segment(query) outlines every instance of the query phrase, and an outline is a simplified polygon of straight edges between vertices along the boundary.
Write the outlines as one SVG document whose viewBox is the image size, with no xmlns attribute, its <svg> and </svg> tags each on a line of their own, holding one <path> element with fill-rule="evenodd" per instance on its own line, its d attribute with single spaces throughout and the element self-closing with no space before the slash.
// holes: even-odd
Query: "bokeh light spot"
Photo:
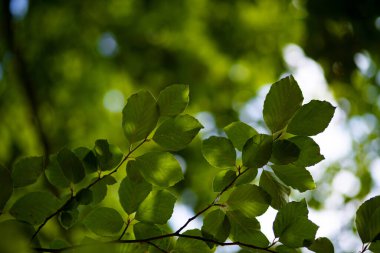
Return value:
<svg viewBox="0 0 380 253">
<path fill-rule="evenodd" d="M 11 15 L 17 19 L 21 19 L 24 18 L 28 11 L 29 3 L 29 1 L 27 0 L 11 0 L 9 8 Z"/>
<path fill-rule="evenodd" d="M 116 40 L 112 34 L 107 32 L 108 33 L 101 34 L 103 35 L 99 38 L 98 47 L 99 52 L 104 56 L 108 57 L 112 56 L 117 52 L 118 46 Z"/>
<path fill-rule="evenodd" d="M 104 96 L 103 103 L 105 108 L 110 111 L 113 112 L 121 112 L 123 108 L 125 99 L 124 100 L 124 95 L 118 90 L 109 90 Z"/>
</svg>

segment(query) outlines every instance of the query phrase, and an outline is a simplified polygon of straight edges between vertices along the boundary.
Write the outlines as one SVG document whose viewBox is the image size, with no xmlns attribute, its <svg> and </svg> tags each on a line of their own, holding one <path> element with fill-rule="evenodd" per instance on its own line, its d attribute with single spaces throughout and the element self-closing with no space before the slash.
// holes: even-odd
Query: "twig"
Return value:
<svg viewBox="0 0 380 253">
<path fill-rule="evenodd" d="M 148 244 L 165 253 L 169 253 L 169 252 L 161 248 L 157 245 L 152 242 L 148 241 L 147 244 Z"/>
<path fill-rule="evenodd" d="M 121 234 L 118 239 L 121 240 L 124 235 L 126 232 L 131 222 L 131 221 L 128 217 L 128 220 L 125 228 Z"/>
</svg>

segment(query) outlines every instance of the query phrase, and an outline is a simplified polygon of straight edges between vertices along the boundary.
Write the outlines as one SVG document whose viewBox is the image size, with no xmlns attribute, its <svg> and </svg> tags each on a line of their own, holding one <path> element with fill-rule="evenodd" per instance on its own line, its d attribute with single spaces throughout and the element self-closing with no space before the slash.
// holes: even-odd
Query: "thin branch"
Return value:
<svg viewBox="0 0 380 253">
<path fill-rule="evenodd" d="M 149 241 L 146 243 L 154 247 L 162 252 L 166 253 L 170 253 L 169 252 L 161 248 L 157 245 L 154 243 Z"/>
<path fill-rule="evenodd" d="M 192 217 L 187 220 L 185 224 L 176 231 L 175 234 L 179 234 L 190 222 L 194 220 L 202 214 L 208 210 L 215 205 L 213 204 L 215 203 L 213 203 L 209 205 L 205 208 L 197 213 Z"/>
<path fill-rule="evenodd" d="M 128 217 L 128 220 L 125 228 L 121 234 L 118 239 L 121 240 L 122 238 L 125 234 L 131 222 L 131 221 Z"/>
<path fill-rule="evenodd" d="M 130 149 L 128 153 L 115 169 L 110 172 L 111 173 L 106 174 L 101 177 L 99 177 L 87 186 L 85 189 L 89 189 L 96 184 L 101 181 L 105 178 L 117 172 L 124 162 L 129 158 L 131 154 L 144 144 L 147 140 L 147 138 L 146 137 L 143 141 L 138 144 L 135 148 L 131 149 Z M 53 213 L 47 217 L 45 219 L 42 224 L 38 227 L 36 231 L 33 235 L 31 239 L 32 242 L 34 238 L 35 238 L 48 221 L 57 215 L 62 211 L 63 211 L 67 204 L 75 198 L 74 194 L 58 209 Z"/>
</svg>

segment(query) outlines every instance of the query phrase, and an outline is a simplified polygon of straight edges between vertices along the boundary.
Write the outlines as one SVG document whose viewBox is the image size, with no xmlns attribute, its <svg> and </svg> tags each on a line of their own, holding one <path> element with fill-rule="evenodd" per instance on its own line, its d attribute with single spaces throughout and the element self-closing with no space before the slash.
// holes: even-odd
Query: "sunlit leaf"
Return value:
<svg viewBox="0 0 380 253">
<path fill-rule="evenodd" d="M 198 120 L 191 116 L 186 114 L 187 115 L 180 115 L 175 118 L 169 118 L 162 123 L 158 128 L 153 136 L 153 140 L 162 147 L 167 150 L 176 151 L 183 149 L 188 145 L 203 127 Z"/>
<path fill-rule="evenodd" d="M 380 196 L 376 196 L 364 202 L 359 208 L 356 213 L 356 220 L 355 220 L 358 233 L 363 243 L 372 242 L 380 236 Z"/>
<path fill-rule="evenodd" d="M 241 171 L 242 175 L 241 174 L 237 180 L 236 179 L 235 186 L 239 186 L 239 185 L 251 183 L 256 177 L 258 173 L 258 169 L 254 168 L 247 168 L 245 171 Z"/>
<path fill-rule="evenodd" d="M 209 248 L 205 242 L 198 240 L 189 238 L 181 237 L 177 240 L 175 247 L 174 248 L 174 252 L 183 253 L 194 253 L 195 248 L 197 253 L 209 253 L 213 252 Z M 202 236 L 201 232 L 197 229 L 192 229 L 194 230 L 189 230 L 182 234 L 192 236 L 202 237 Z"/>
<path fill-rule="evenodd" d="M 270 161 L 274 163 L 275 164 L 283 165 L 291 163 L 296 161 L 299 157 L 300 153 L 300 149 L 297 145 L 292 142 L 288 140 L 278 140 L 273 143 L 272 155 Z"/>
<path fill-rule="evenodd" d="M 235 177 L 236 179 L 236 172 L 232 170 L 223 170 L 219 172 L 218 172 L 214 178 L 213 183 L 213 188 L 214 192 L 219 192 L 221 191 L 234 180 Z"/>
<path fill-rule="evenodd" d="M 151 191 L 152 189 L 152 185 L 148 183 L 143 179 L 139 180 L 140 181 L 132 180 L 126 176 L 122 181 L 118 192 L 119 194 L 119 199 L 122 206 L 125 211 L 129 214 L 135 212 L 141 203 L 148 195 Z"/>
<path fill-rule="evenodd" d="M 259 186 L 248 184 L 244 184 L 246 185 L 241 185 L 236 187 L 227 200 L 228 208 L 231 212 L 235 210 L 242 212 L 241 213 L 249 218 L 254 218 L 254 217 L 262 215 L 268 208 L 271 200 L 269 195 L 263 190 Z"/>
<path fill-rule="evenodd" d="M 213 136 L 203 141 L 202 146 L 202 151 L 203 155 L 209 164 L 215 167 L 220 168 L 226 168 L 235 166 L 236 158 L 236 154 L 235 149 L 231 141 L 226 138 Z"/>
<path fill-rule="evenodd" d="M 108 143 L 108 141 L 103 139 L 99 139 L 101 140 L 96 140 L 94 150 L 95 155 L 99 163 L 101 171 L 102 170 L 110 170 L 116 167 L 121 161 L 123 157 L 123 154 L 119 148 L 114 145 Z"/>
<path fill-rule="evenodd" d="M 146 91 L 141 91 L 136 93 L 129 97 L 126 105 L 123 110 L 123 115 L 122 124 L 125 136 L 130 143 L 134 143 L 141 140 L 145 139 L 155 127 L 158 121 L 159 113 L 158 107 L 155 99 L 150 92 Z"/>
<path fill-rule="evenodd" d="M 147 197 L 140 205 L 137 210 L 135 218 L 140 221 L 151 223 L 160 224 L 165 224 L 170 218 L 173 212 L 175 201 L 176 203 L 176 197 L 172 194 L 166 190 L 161 190 L 159 191 L 152 191 Z"/>
<path fill-rule="evenodd" d="M 243 148 L 242 155 L 243 165 L 249 168 L 259 168 L 265 165 L 269 160 L 271 156 L 272 152 L 272 136 L 267 135 L 263 134 L 259 134 L 254 136 L 247 141 Z"/>
<path fill-rule="evenodd" d="M 129 165 L 136 168 L 130 170 L 134 170 L 139 171 L 146 181 L 154 185 L 162 187 L 167 187 L 172 186 L 184 178 L 181 169 L 181 167 L 179 163 L 173 155 L 167 152 L 148 152 L 141 156 L 136 158 L 135 162 Z"/>
<path fill-rule="evenodd" d="M 275 220 L 273 224 L 273 228 L 274 234 L 277 238 L 281 236 L 288 226 L 293 223 L 297 221 L 298 218 L 303 217 L 307 217 L 308 215 L 308 211 L 306 203 L 304 200 L 300 202 L 290 202 L 288 203 L 280 209 L 276 216 Z"/>
<path fill-rule="evenodd" d="M 287 164 L 289 165 L 273 165 L 271 166 L 273 170 L 277 177 L 287 185 L 302 192 L 309 190 L 315 189 L 316 186 L 310 173 L 310 172 L 303 167 L 291 164 Z"/>
<path fill-rule="evenodd" d="M 85 178 L 85 173 L 84 168 L 80 160 L 73 152 L 66 148 L 63 148 L 62 150 L 58 152 L 57 156 L 57 160 L 62 171 L 64 175 L 69 181 L 74 183 L 78 183 L 83 180 L 84 176 Z"/>
<path fill-rule="evenodd" d="M 333 245 L 329 239 L 325 237 L 320 237 L 322 238 L 317 238 L 312 244 L 312 245 L 308 247 L 308 249 L 314 252 L 319 253 L 334 253 L 334 249 Z"/>
<path fill-rule="evenodd" d="M 258 134 L 256 130 L 250 126 L 242 122 L 238 121 L 239 122 L 234 122 L 225 127 L 224 128 L 224 132 L 225 131 L 228 137 L 232 142 L 235 148 L 239 150 L 240 151 L 242 151 L 243 147 L 247 140 L 257 134 Z"/>
<path fill-rule="evenodd" d="M 101 207 L 94 209 L 87 215 L 83 221 L 87 228 L 93 232 L 98 235 L 105 236 L 109 236 L 114 235 L 120 231 L 124 223 L 122 218 L 120 214 L 114 209 L 106 207 Z"/>
<path fill-rule="evenodd" d="M 13 165 L 12 176 L 14 187 L 21 187 L 26 186 L 32 184 L 37 181 L 37 180 L 42 173 L 43 171 L 43 157 L 26 157 L 19 160 Z"/>
<path fill-rule="evenodd" d="M 18 220 L 24 221 L 33 225 L 37 225 L 42 223 L 47 217 L 57 211 L 61 204 L 59 200 L 50 193 L 46 192 L 30 192 L 20 198 L 14 203 L 9 212 L 13 216 Z"/>
<path fill-rule="evenodd" d="M 324 156 L 320 154 L 320 149 L 318 145 L 312 138 L 305 136 L 296 136 L 289 139 L 288 140 L 292 142 L 298 146 L 300 150 L 300 153 L 298 159 L 294 162 L 296 165 L 305 166 L 303 167 L 311 166 L 315 164 L 316 164 L 324 159 Z"/>
<path fill-rule="evenodd" d="M 164 234 L 164 232 L 157 226 L 156 225 L 142 222 L 139 222 L 133 226 L 133 228 L 134 234 L 136 239 L 145 239 L 160 236 Z M 170 250 L 170 239 L 168 238 L 162 238 L 164 239 L 155 240 L 154 242 L 160 249 L 165 250 Z M 162 252 L 153 247 L 151 247 L 149 251 L 149 253 Z"/>
<path fill-rule="evenodd" d="M 287 128 L 287 132 L 297 135 L 304 136 L 311 136 L 323 132 L 330 122 L 334 114 L 335 108 L 329 102 L 316 100 L 313 100 L 308 103 L 302 106 L 291 120 Z"/>
<path fill-rule="evenodd" d="M 5 205 L 11 196 L 13 192 L 13 184 L 11 175 L 9 171 L 4 167 L 0 165 L 0 183 L 1 187 L 0 194 L 0 213 L 1 213 Z"/>
<path fill-rule="evenodd" d="M 276 178 L 276 176 L 272 173 L 267 171 L 263 171 L 261 175 L 259 184 L 271 197 L 271 206 L 277 210 L 284 206 L 288 201 L 290 192 L 290 189 Z"/>
<path fill-rule="evenodd" d="M 224 242 L 228 237 L 230 232 L 230 223 L 227 217 L 224 212 L 219 209 L 217 209 L 207 214 L 204 219 L 202 229 L 202 234 L 209 238 L 213 239 L 220 242 Z"/>
<path fill-rule="evenodd" d="M 0 252 L 5 253 L 27 253 L 31 252 L 30 250 L 31 246 L 37 247 L 41 246 L 38 241 L 39 240 L 34 239 L 33 242 L 29 242 L 35 232 L 35 230 L 32 225 L 28 224 L 24 222 L 13 219 L 9 219 L 0 222 Z"/>
<path fill-rule="evenodd" d="M 288 76 L 275 83 L 271 86 L 270 90 L 265 99 L 263 113 L 264 120 L 267 125 L 272 132 L 275 133 L 285 128 L 288 122 L 293 116 L 296 112 L 301 106 L 303 101 L 303 96 L 301 91 L 297 83 L 292 76 Z"/>
<path fill-rule="evenodd" d="M 189 101 L 189 85 L 177 84 L 173 85 L 167 87 L 160 92 L 158 99 L 159 110 L 161 116 L 175 116 L 183 112 L 187 106 Z"/>
</svg>

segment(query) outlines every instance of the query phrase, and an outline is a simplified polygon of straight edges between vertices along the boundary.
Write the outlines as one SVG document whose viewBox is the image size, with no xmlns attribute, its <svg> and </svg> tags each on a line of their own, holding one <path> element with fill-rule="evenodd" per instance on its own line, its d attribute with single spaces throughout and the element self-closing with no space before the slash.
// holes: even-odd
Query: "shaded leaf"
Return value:
<svg viewBox="0 0 380 253">
<path fill-rule="evenodd" d="M 187 115 L 180 115 L 175 118 L 169 118 L 162 123 L 158 128 L 153 136 L 153 140 L 158 144 L 165 149 L 173 151 L 177 151 L 185 148 L 194 138 L 203 127 L 198 120 L 191 116 L 186 114 Z"/>
<path fill-rule="evenodd" d="M 230 223 L 227 217 L 224 212 L 219 209 L 217 209 L 207 214 L 204 219 L 202 229 L 202 233 L 205 237 L 216 240 L 216 241 L 223 242 L 228 238 L 230 231 Z"/>
<path fill-rule="evenodd" d="M 242 157 L 243 165 L 249 168 L 259 168 L 265 165 L 269 160 L 271 156 L 272 152 L 272 136 L 267 135 L 263 134 L 259 134 L 254 136 L 247 141 L 243 148 Z"/>
<path fill-rule="evenodd" d="M 11 175 L 9 171 L 4 167 L 0 165 L 0 183 L 1 187 L 0 194 L 0 213 L 1 213 L 5 205 L 11 196 L 13 192 L 13 184 Z"/>
<path fill-rule="evenodd" d="M 118 193 L 119 193 L 119 199 L 122 206 L 125 211 L 129 214 L 135 212 L 141 203 L 148 195 L 151 191 L 152 189 L 152 185 L 148 183 L 144 180 L 142 179 L 138 181 L 132 180 L 130 178 L 126 177 L 122 180 Z"/>
<path fill-rule="evenodd" d="M 118 233 L 121 229 L 124 223 L 122 218 L 120 214 L 114 209 L 106 207 L 100 207 L 95 209 L 94 209 L 87 215 L 83 221 L 87 228 L 96 234 L 102 236 L 110 236 Z"/>
<path fill-rule="evenodd" d="M 43 171 L 43 157 L 26 157 L 19 160 L 13 165 L 12 176 L 14 187 L 21 187 L 26 186 L 32 184 L 37 181 L 37 180 L 42 173 Z"/>
<path fill-rule="evenodd" d="M 298 146 L 300 150 L 300 153 L 297 161 L 293 162 L 297 165 L 304 166 L 304 167 L 311 166 L 315 164 L 316 164 L 324 159 L 324 156 L 320 154 L 320 149 L 318 145 L 312 138 L 305 136 L 296 136 L 289 139 L 288 140 L 292 142 Z"/>
<path fill-rule="evenodd" d="M 246 185 L 241 185 L 236 187 L 230 195 L 227 201 L 229 211 L 233 211 L 236 210 L 241 212 L 245 216 L 249 218 L 253 218 L 261 215 L 268 209 L 270 202 L 270 196 L 263 190 L 259 186 L 248 184 L 244 184 Z"/>
<path fill-rule="evenodd" d="M 183 112 L 187 106 L 189 101 L 189 85 L 178 84 L 172 85 L 167 87 L 161 91 L 157 102 L 159 106 L 160 116 L 175 116 Z"/>
<path fill-rule="evenodd" d="M 32 243 L 29 241 L 35 232 L 35 230 L 32 225 L 14 219 L 4 220 L 4 221 L 0 222 L 0 252 L 5 253 L 19 253 L 30 252 L 31 246 L 40 247 L 38 240 L 34 239 Z"/>
<path fill-rule="evenodd" d="M 180 164 L 173 155 L 167 152 L 150 152 L 136 158 L 135 162 L 129 166 L 136 167 L 130 169 L 131 171 L 135 170 L 140 172 L 147 182 L 162 187 L 168 187 L 174 185 L 184 178 L 183 176 Z"/>
<path fill-rule="evenodd" d="M 98 169 L 98 162 L 96 157 L 93 151 L 85 147 L 81 147 L 74 149 L 74 151 L 73 151 L 78 158 L 82 161 L 82 163 L 87 171 L 90 172 L 96 172 Z"/>
<path fill-rule="evenodd" d="M 214 192 L 220 192 L 236 178 L 236 172 L 232 170 L 223 170 L 219 172 L 218 172 L 214 178 L 213 183 L 213 188 Z"/>
<path fill-rule="evenodd" d="M 147 197 L 140 205 L 137 210 L 135 218 L 140 221 L 151 223 L 160 224 L 165 224 L 170 218 L 173 212 L 175 201 L 176 203 L 176 197 L 166 190 L 162 190 L 158 191 L 152 191 Z"/>
<path fill-rule="evenodd" d="M 79 183 L 85 177 L 85 173 L 84 168 L 80 160 L 73 152 L 66 148 L 63 148 L 62 150 L 58 152 L 57 156 L 57 160 L 60 167 L 62 171 L 64 176 L 71 182 L 75 183 Z"/>
<path fill-rule="evenodd" d="M 310 172 L 303 167 L 291 164 L 287 164 L 289 165 L 273 165 L 271 166 L 273 170 L 277 177 L 278 177 L 287 185 L 302 192 L 309 190 L 315 189 L 316 186 L 310 173 Z"/>
<path fill-rule="evenodd" d="M 197 253 L 210 253 L 212 252 L 209 248 L 205 242 L 198 240 L 189 238 L 181 237 L 177 240 L 175 247 L 174 248 L 174 252 L 183 253 L 194 253 L 195 248 Z M 194 230 L 189 230 L 182 234 L 186 235 L 202 237 L 202 236 L 201 232 L 197 229 L 192 229 Z"/>
<path fill-rule="evenodd" d="M 90 190 L 85 188 L 81 190 L 76 194 L 75 198 L 78 202 L 79 204 L 84 205 L 88 205 L 92 203 L 93 199 L 93 192 Z"/>
<path fill-rule="evenodd" d="M 131 144 L 141 140 L 145 139 L 155 127 L 157 123 L 159 115 L 158 107 L 155 99 L 150 92 L 146 91 L 141 91 L 134 94 L 129 97 L 125 106 L 122 113 L 123 117 L 122 122 L 124 133 L 127 139 Z"/>
<path fill-rule="evenodd" d="M 269 92 L 266 97 L 264 103 L 263 116 L 266 124 L 273 133 L 275 133 L 285 128 L 288 122 L 293 116 L 296 112 L 301 106 L 303 101 L 303 96 L 301 91 L 297 83 L 291 75 L 280 80 L 272 85 Z"/>
<path fill-rule="evenodd" d="M 283 165 L 288 164 L 294 162 L 298 159 L 300 154 L 300 150 L 298 146 L 292 142 L 288 140 L 278 140 L 273 143 L 272 155 L 270 161 L 274 163 L 275 164 Z"/>
<path fill-rule="evenodd" d="M 202 146 L 202 151 L 203 155 L 209 164 L 215 167 L 220 168 L 234 167 L 236 160 L 236 154 L 235 149 L 231 141 L 224 137 L 219 137 L 213 136 L 203 141 Z"/>
<path fill-rule="evenodd" d="M 307 104 L 303 105 L 297 112 L 291 120 L 287 128 L 287 132 L 297 135 L 304 136 L 311 136 L 323 132 L 330 122 L 334 114 L 335 108 L 328 102 L 324 101 L 312 100 Z"/>
<path fill-rule="evenodd" d="M 57 187 L 63 188 L 67 188 L 70 186 L 70 182 L 65 176 L 57 160 L 57 155 L 51 155 L 49 158 L 49 162 L 47 167 L 45 170 L 45 174 L 49 182 L 53 185 Z"/>
<path fill-rule="evenodd" d="M 375 253 L 380 253 L 380 240 L 378 240 L 376 241 L 371 243 L 369 249 L 370 250 Z"/>
<path fill-rule="evenodd" d="M 108 143 L 108 141 L 103 139 L 98 139 L 100 140 L 96 140 L 94 150 L 95 155 L 99 163 L 100 168 L 102 171 L 109 170 L 110 170 L 116 167 L 121 161 L 123 157 L 123 154 L 119 148 L 114 145 Z"/>
<path fill-rule="evenodd" d="M 236 180 L 235 185 L 235 186 L 239 186 L 239 185 L 251 183 L 256 177 L 258 173 L 258 169 L 254 168 L 248 168 L 244 171 L 240 173 L 245 173 L 241 175 L 240 175 L 238 179 Z"/>
<path fill-rule="evenodd" d="M 258 134 L 256 130 L 250 126 L 242 122 L 238 121 L 239 122 L 234 122 L 225 127 L 224 128 L 224 132 L 225 131 L 228 137 L 232 142 L 235 148 L 239 150 L 241 152 L 244 146 L 244 145 L 247 141 L 250 138 L 257 134 Z"/>
<path fill-rule="evenodd" d="M 363 243 L 373 242 L 380 234 L 380 196 L 376 196 L 364 202 L 358 209 L 356 213 L 356 220 L 355 220 L 358 233 Z"/>
<path fill-rule="evenodd" d="M 47 217 L 56 211 L 57 211 L 61 204 L 59 200 L 51 194 L 47 192 L 32 192 L 28 193 L 20 198 L 14 203 L 9 212 L 13 216 L 18 220 L 24 221 L 33 225 L 37 225 L 42 223 L 45 219 Z"/>
<path fill-rule="evenodd" d="M 157 226 L 156 225 L 142 222 L 139 222 L 133 226 L 133 228 L 134 234 L 136 239 L 145 239 L 160 236 L 164 234 L 162 230 Z M 154 243 L 160 248 L 164 250 L 170 250 L 170 239 L 168 238 L 162 238 L 164 239 L 155 240 Z M 161 252 L 163 251 L 159 251 L 155 248 L 153 247 L 148 251 L 151 252 Z"/>
<path fill-rule="evenodd" d="M 272 173 L 267 171 L 263 171 L 261 175 L 259 184 L 271 197 L 271 206 L 277 210 L 284 206 L 288 201 L 290 192 L 290 189 L 276 178 L 276 176 Z"/>
<path fill-rule="evenodd" d="M 322 238 L 317 238 L 312 244 L 312 245 L 308 247 L 308 249 L 314 252 L 319 253 L 334 253 L 334 249 L 333 245 L 329 239 L 325 237 L 320 237 Z"/>
<path fill-rule="evenodd" d="M 62 227 L 66 229 L 68 229 L 72 227 L 78 220 L 79 213 L 77 209 L 72 209 L 74 210 L 64 211 L 60 212 L 58 216 L 58 220 Z"/>
</svg>

